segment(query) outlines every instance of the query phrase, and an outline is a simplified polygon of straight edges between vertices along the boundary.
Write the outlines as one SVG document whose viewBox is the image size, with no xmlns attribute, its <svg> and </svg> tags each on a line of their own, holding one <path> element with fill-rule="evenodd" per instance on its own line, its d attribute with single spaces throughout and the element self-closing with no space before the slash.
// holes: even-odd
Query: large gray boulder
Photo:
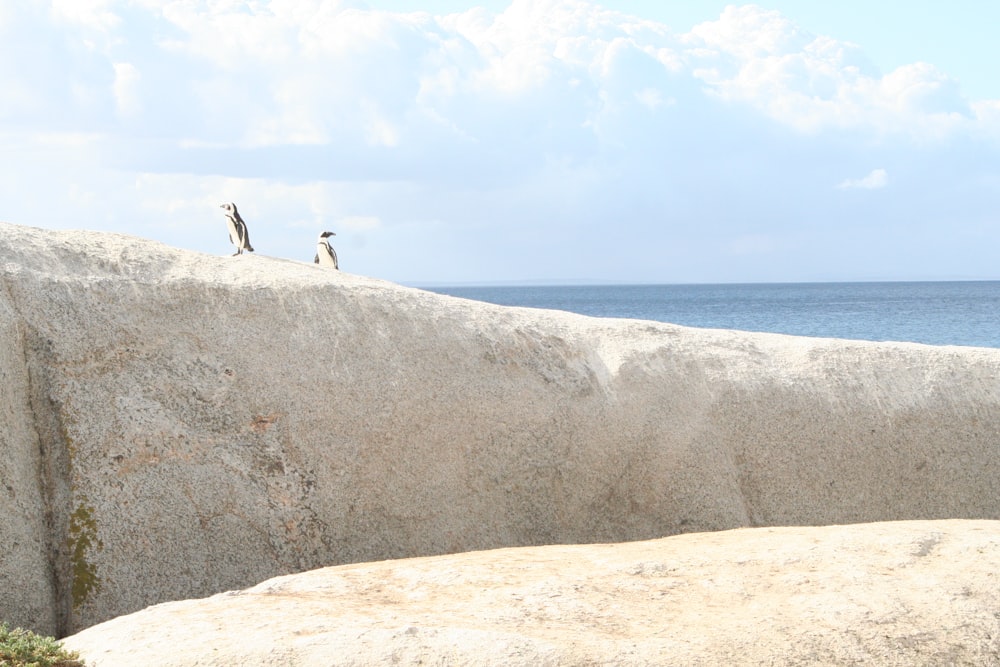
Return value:
<svg viewBox="0 0 1000 667">
<path fill-rule="evenodd" d="M 217 258 L 122 235 L 49 231 L 0 224 L 0 359 L 2 432 L 0 575 L 0 619 L 60 635 L 163 601 L 204 596 L 285 574 L 330 565 L 511 546 L 626 541 L 737 527 L 1000 516 L 1000 350 L 825 340 L 686 328 L 653 322 L 597 319 L 556 312 L 498 307 L 434 294 L 308 264 L 253 255 Z"/>
<path fill-rule="evenodd" d="M 287 666 L 473 665 L 510 667 L 548 665 L 741 665 L 1000 666 L 1000 521 L 941 521 L 864 524 L 831 527 L 761 528 L 676 536 L 653 541 L 604 545 L 532 547 L 333 567 L 269 580 L 254 587 L 199 600 L 166 603 L 92 627 L 66 640 L 93 667 Z"/>
</svg>

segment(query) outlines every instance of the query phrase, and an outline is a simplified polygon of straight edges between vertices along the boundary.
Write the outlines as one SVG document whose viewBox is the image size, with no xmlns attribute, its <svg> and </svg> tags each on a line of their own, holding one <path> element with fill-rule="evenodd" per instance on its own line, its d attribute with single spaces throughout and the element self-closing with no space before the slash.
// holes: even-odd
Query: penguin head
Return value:
<svg viewBox="0 0 1000 667">
<path fill-rule="evenodd" d="M 320 239 L 324 239 L 330 236 L 334 236 L 337 235 L 333 232 L 327 231 L 325 231 L 320 234 Z"/>
<path fill-rule="evenodd" d="M 236 205 L 230 202 L 228 203 L 224 203 L 219 206 L 224 209 L 229 215 L 237 215 L 237 210 Z"/>
</svg>

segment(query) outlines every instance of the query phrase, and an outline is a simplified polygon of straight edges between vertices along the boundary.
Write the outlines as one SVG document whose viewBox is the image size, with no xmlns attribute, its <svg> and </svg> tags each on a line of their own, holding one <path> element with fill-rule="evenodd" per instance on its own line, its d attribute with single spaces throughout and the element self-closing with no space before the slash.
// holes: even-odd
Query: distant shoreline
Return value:
<svg viewBox="0 0 1000 667">
<path fill-rule="evenodd" d="M 1000 278 L 956 278 L 952 279 L 904 279 L 894 280 L 882 279 L 860 280 L 768 281 L 735 282 L 645 282 L 623 281 L 598 281 L 586 279 L 573 280 L 567 279 L 540 280 L 536 279 L 530 280 L 449 282 L 431 281 L 407 281 L 398 283 L 404 286 L 420 289 L 464 288 L 487 287 L 675 287 L 724 286 L 843 285 L 908 284 L 961 283 L 983 283 L 1000 282 Z"/>
<path fill-rule="evenodd" d="M 850 340 L 912 342 L 921 344 L 1000 348 L 1000 281 L 905 281 L 627 285 L 529 285 L 515 284 L 424 287 L 429 291 L 505 306 L 558 310 L 587 316 L 647 320 L 699 328 L 724 329 Z"/>
</svg>

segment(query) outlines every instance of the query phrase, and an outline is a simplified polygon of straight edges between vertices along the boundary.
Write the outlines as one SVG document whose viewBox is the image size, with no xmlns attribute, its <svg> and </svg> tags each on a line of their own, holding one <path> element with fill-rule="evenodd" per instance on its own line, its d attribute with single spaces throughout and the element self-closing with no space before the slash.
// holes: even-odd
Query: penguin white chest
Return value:
<svg viewBox="0 0 1000 667">
<path fill-rule="evenodd" d="M 233 217 L 227 215 L 227 224 L 231 242 L 239 248 L 241 245 L 241 240 L 238 228 Z"/>
<path fill-rule="evenodd" d="M 335 251 L 324 241 L 317 243 L 317 255 L 319 264 L 325 266 L 330 266 L 335 268 L 339 268 Z"/>
</svg>

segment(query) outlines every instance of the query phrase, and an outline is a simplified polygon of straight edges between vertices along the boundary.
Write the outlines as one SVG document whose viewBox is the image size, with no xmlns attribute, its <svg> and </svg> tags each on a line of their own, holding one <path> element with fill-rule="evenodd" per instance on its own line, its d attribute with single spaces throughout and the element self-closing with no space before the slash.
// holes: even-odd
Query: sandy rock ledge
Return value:
<svg viewBox="0 0 1000 667">
<path fill-rule="evenodd" d="M 198 665 L 561 665 L 999 665 L 1000 657 L 1000 521 L 912 521 L 825 527 L 741 529 L 619 544 L 527 547 L 333 567 L 272 579 L 250 589 L 219 594 L 205 599 L 166 603 L 94 626 L 64 640 L 93 666 L 191 667 Z"/>
</svg>

